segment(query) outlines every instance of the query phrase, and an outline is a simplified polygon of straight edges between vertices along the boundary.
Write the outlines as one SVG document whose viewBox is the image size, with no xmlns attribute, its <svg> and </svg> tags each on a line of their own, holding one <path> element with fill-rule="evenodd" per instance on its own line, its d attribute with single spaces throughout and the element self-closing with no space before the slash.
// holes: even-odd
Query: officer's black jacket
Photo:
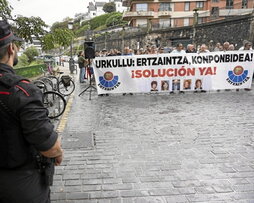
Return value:
<svg viewBox="0 0 254 203">
<path fill-rule="evenodd" d="M 32 146 L 39 151 L 48 151 L 55 143 L 58 136 L 54 130 L 54 126 L 50 122 L 47 109 L 43 107 L 41 90 L 34 85 L 26 81 L 21 81 L 13 87 L 7 87 L 0 83 L 0 98 L 8 107 L 18 121 L 18 125 L 11 119 L 3 120 L 4 115 L 0 112 L 1 123 L 0 124 L 0 168 L 13 168 L 21 166 L 29 160 L 29 147 Z M 0 64 L 0 77 L 3 77 L 7 74 L 13 78 L 17 77 L 11 67 L 5 64 Z"/>
</svg>

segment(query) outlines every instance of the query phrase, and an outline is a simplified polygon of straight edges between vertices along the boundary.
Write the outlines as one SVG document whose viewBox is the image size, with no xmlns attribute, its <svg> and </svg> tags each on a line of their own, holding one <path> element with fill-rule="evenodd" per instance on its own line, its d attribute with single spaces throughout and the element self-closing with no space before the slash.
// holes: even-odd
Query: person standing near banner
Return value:
<svg viewBox="0 0 254 203">
<path fill-rule="evenodd" d="M 82 51 L 81 50 L 78 54 L 78 63 L 80 71 L 79 79 L 80 83 L 84 83 L 85 81 L 83 80 L 87 78 L 85 76 L 86 70 L 86 61 L 84 57 L 84 52 Z"/>
<path fill-rule="evenodd" d="M 171 53 L 176 54 L 174 53 L 179 54 L 185 54 L 186 52 L 185 51 L 182 43 L 178 43 L 176 46 L 176 50 L 175 48 Z"/>
<path fill-rule="evenodd" d="M 50 203 L 50 190 L 49 186 L 53 183 L 54 165 L 61 165 L 63 153 L 61 146 L 60 140 L 51 123 L 48 117 L 48 110 L 43 106 L 41 90 L 26 79 L 16 75 L 13 68 L 18 62 L 18 54 L 19 47 L 18 42 L 23 41 L 12 33 L 11 28 L 7 21 L 0 21 L 0 124 L 0 203 Z"/>
<path fill-rule="evenodd" d="M 193 44 L 188 44 L 187 46 L 186 53 L 196 53 L 196 51 Z"/>
</svg>

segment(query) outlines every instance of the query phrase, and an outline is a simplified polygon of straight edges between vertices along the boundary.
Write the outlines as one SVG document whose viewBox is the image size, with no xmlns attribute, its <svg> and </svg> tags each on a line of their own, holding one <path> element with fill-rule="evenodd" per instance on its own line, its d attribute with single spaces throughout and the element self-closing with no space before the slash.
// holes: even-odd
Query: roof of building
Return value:
<svg viewBox="0 0 254 203">
<path fill-rule="evenodd" d="M 94 6 L 93 2 L 89 2 L 88 10 L 91 11 L 95 11 L 96 9 L 95 4 Z"/>
<path fill-rule="evenodd" d="M 95 6 L 98 7 L 102 7 L 107 3 L 105 2 L 95 2 Z"/>
</svg>

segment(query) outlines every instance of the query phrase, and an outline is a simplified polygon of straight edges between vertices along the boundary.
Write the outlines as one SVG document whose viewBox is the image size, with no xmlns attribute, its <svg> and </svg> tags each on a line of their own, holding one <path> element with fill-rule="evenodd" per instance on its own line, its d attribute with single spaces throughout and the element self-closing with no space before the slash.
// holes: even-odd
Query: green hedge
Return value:
<svg viewBox="0 0 254 203">
<path fill-rule="evenodd" d="M 43 70 L 47 69 L 46 68 L 46 64 L 41 64 L 39 65 L 30 66 L 26 67 L 23 67 L 15 69 L 16 74 L 24 77 L 29 78 L 35 77 L 40 75 L 43 74 Z"/>
</svg>

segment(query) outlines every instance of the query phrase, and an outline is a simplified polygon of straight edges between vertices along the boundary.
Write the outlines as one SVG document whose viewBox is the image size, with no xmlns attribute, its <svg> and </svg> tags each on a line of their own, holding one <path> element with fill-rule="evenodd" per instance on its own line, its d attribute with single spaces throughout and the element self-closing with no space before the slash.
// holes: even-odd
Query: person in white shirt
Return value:
<svg viewBox="0 0 254 203">
<path fill-rule="evenodd" d="M 184 49 L 183 44 L 179 43 L 176 45 L 176 49 L 175 49 L 170 53 L 184 54 L 186 53 Z"/>
<path fill-rule="evenodd" d="M 207 47 L 206 44 L 202 44 L 200 47 L 200 50 L 199 48 L 198 53 L 206 53 L 210 52 Z"/>
<path fill-rule="evenodd" d="M 252 47 L 252 43 L 246 40 L 245 39 L 243 44 L 245 45 L 243 46 L 238 50 L 253 50 Z"/>
</svg>

